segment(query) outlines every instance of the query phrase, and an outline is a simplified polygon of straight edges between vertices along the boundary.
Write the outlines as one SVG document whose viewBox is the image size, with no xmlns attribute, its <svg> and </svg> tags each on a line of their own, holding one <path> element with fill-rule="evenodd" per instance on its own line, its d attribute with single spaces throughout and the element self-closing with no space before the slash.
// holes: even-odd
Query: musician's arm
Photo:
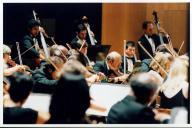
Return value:
<svg viewBox="0 0 192 128">
<path fill-rule="evenodd" d="M 48 79 L 44 76 L 38 73 L 33 73 L 33 75 L 32 75 L 34 80 L 37 85 L 42 86 L 55 86 L 57 84 L 57 80 L 52 80 Z"/>
<path fill-rule="evenodd" d="M 25 69 L 26 68 L 22 65 L 19 65 L 14 67 L 8 68 L 3 70 L 3 75 L 5 76 L 9 76 L 16 72 L 24 71 Z"/>
<path fill-rule="evenodd" d="M 27 51 L 31 55 L 31 57 L 33 57 L 33 58 L 39 58 L 40 55 L 39 52 L 34 47 L 33 48 L 31 48 L 33 46 L 29 40 L 24 40 L 23 46 L 27 50 L 27 49 L 30 49 L 29 51 Z M 31 49 L 30 48 L 31 48 Z"/>
<path fill-rule="evenodd" d="M 94 71 L 98 72 L 102 72 L 103 74 L 103 65 L 99 62 L 95 63 L 95 65 L 93 67 Z"/>
</svg>

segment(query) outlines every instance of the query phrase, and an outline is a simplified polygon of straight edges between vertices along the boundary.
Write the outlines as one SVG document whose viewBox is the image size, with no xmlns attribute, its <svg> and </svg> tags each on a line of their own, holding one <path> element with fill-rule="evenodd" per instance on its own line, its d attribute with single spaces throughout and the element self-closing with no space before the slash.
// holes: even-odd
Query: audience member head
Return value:
<svg viewBox="0 0 192 128">
<path fill-rule="evenodd" d="M 80 73 L 81 74 L 86 78 L 91 76 L 92 74 L 87 70 L 85 66 L 81 64 L 78 60 L 74 59 L 68 59 L 70 60 L 66 62 L 63 67 L 61 71 L 60 70 L 60 75 L 58 76 L 61 76 L 68 73 L 74 73 L 79 74 Z"/>
<path fill-rule="evenodd" d="M 66 73 L 60 78 L 54 92 L 52 96 L 49 110 L 51 115 L 51 118 L 50 123 L 83 123 L 84 117 L 85 117 L 85 113 L 88 108 L 90 105 L 90 100 L 89 89 L 87 84 L 83 76 L 83 75 L 76 73 Z"/>
<path fill-rule="evenodd" d="M 9 93 L 11 100 L 15 102 L 16 103 L 20 103 L 21 106 L 25 101 L 29 95 L 33 87 L 33 81 L 31 77 L 32 76 L 27 75 L 23 73 L 17 73 L 13 74 L 10 78 L 10 84 Z"/>
<path fill-rule="evenodd" d="M 159 84 L 156 77 L 150 74 L 146 73 L 139 73 L 135 75 L 136 76 L 131 77 L 130 83 L 129 81 L 132 90 L 137 101 L 143 104 L 148 104 L 152 99 L 158 88 Z"/>
</svg>

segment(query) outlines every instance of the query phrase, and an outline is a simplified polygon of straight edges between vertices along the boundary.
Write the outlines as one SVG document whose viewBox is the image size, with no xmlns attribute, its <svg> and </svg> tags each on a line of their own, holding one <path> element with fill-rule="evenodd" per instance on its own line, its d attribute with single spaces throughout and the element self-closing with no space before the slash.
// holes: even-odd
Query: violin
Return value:
<svg viewBox="0 0 192 128">
<path fill-rule="evenodd" d="M 11 59 L 10 58 L 7 62 L 7 64 L 11 67 L 13 67 L 17 65 L 16 62 Z"/>
<path fill-rule="evenodd" d="M 121 83 L 118 78 L 119 77 L 125 75 L 121 72 L 119 71 L 121 70 L 115 70 L 117 71 L 110 70 L 109 73 L 107 81 L 111 83 Z M 116 78 L 117 78 L 117 79 L 116 80 Z"/>
</svg>

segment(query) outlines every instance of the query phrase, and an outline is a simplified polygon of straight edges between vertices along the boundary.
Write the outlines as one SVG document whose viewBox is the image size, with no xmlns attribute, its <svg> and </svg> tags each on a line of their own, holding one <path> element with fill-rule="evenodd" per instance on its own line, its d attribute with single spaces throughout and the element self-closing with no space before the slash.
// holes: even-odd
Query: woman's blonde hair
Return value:
<svg viewBox="0 0 192 128">
<path fill-rule="evenodd" d="M 169 67 L 167 67 L 167 64 L 171 62 L 172 62 L 173 58 L 173 57 L 170 53 L 164 52 L 157 52 L 154 58 L 160 65 L 161 67 L 159 67 L 154 60 L 151 61 L 150 66 L 153 70 L 159 73 L 161 68 L 162 67 L 166 72 L 169 72 Z"/>
<path fill-rule="evenodd" d="M 175 58 L 170 68 L 170 69 L 167 79 L 162 86 L 162 90 L 164 90 L 169 86 L 175 86 L 175 87 L 183 82 L 187 82 L 188 80 L 188 74 L 189 60 L 186 58 L 180 57 L 176 57 L 178 58 Z"/>
</svg>

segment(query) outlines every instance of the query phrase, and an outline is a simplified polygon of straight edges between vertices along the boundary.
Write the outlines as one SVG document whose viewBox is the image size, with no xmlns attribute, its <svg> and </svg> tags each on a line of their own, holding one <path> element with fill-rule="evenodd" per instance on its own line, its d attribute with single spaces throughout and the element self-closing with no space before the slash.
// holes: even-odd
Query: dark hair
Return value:
<svg viewBox="0 0 192 128">
<path fill-rule="evenodd" d="M 135 42 L 133 41 L 127 41 L 126 44 L 126 50 L 129 46 L 134 47 L 135 47 Z"/>
<path fill-rule="evenodd" d="M 85 113 L 88 108 L 90 104 L 90 100 L 89 89 L 87 84 L 85 80 L 81 74 L 70 73 L 66 73 L 65 75 L 60 78 L 53 94 L 51 100 L 49 111 L 51 115 L 51 119 L 50 119 L 49 123 L 81 123 L 81 119 L 83 119 L 85 115 Z"/>
<path fill-rule="evenodd" d="M 147 28 L 148 24 L 153 24 L 153 22 L 151 21 L 144 21 L 142 25 L 142 27 L 145 31 Z"/>
<path fill-rule="evenodd" d="M 138 76 L 141 77 L 141 75 L 144 75 L 144 73 L 142 74 L 143 73 L 139 74 L 138 74 L 132 77 L 130 81 L 130 85 L 136 97 L 136 100 L 139 102 L 144 104 L 148 102 L 150 98 L 154 93 L 157 89 L 157 83 L 153 82 L 155 81 L 151 79 L 150 76 L 149 76 L 145 73 L 146 78 L 147 76 L 146 80 L 138 80 Z"/>
<path fill-rule="evenodd" d="M 29 95 L 32 89 L 34 84 L 33 85 L 33 81 L 31 77 L 32 76 L 27 75 L 23 73 L 14 73 L 10 78 L 10 86 L 11 84 L 9 91 L 10 98 L 15 102 L 23 102 Z"/>
<path fill-rule="evenodd" d="M 32 19 L 28 21 L 27 28 L 30 29 L 31 29 L 36 26 L 40 26 L 40 24 L 37 20 L 33 19 Z"/>
<path fill-rule="evenodd" d="M 84 48 L 88 47 L 87 41 L 86 43 L 84 43 L 83 47 L 82 45 L 78 40 L 77 42 L 73 42 L 70 44 L 72 49 L 79 50 L 81 47 L 81 45 L 83 49 Z"/>
<path fill-rule="evenodd" d="M 86 25 L 80 24 L 78 26 L 77 24 L 76 32 L 79 33 L 82 31 L 83 31 L 88 29 L 84 26 Z"/>
</svg>

